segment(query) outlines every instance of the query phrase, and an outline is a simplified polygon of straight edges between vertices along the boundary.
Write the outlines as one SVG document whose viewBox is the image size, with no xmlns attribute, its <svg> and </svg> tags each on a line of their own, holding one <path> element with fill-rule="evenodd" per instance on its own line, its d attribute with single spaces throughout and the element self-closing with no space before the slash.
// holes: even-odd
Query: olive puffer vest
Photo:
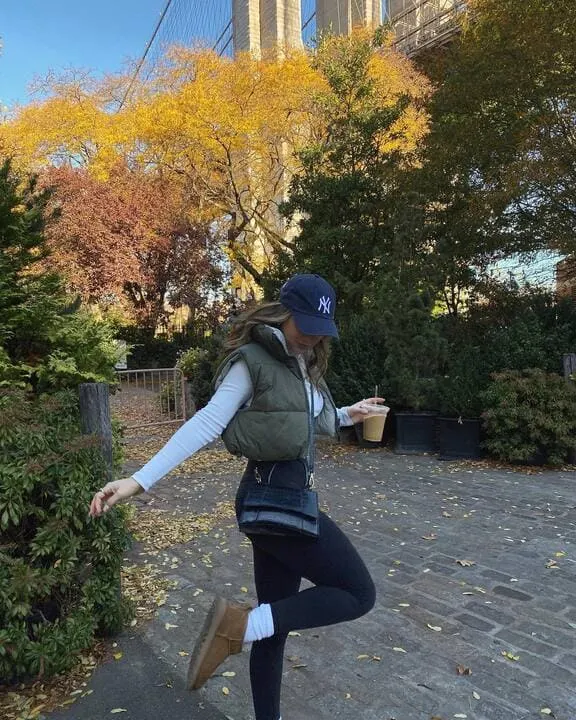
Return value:
<svg viewBox="0 0 576 720">
<path fill-rule="evenodd" d="M 216 377 L 217 387 L 233 363 L 240 359 L 246 361 L 253 387 L 253 394 L 249 404 L 239 409 L 222 434 L 222 438 L 227 449 L 233 454 L 257 461 L 279 461 L 307 458 L 309 445 L 309 399 L 306 392 L 304 378 L 297 359 L 287 353 L 282 342 L 268 325 L 258 325 L 252 332 L 252 342 L 237 349 L 226 358 L 218 370 Z M 336 436 L 338 429 L 336 408 L 327 386 L 323 380 L 317 386 L 324 399 L 324 406 L 315 423 L 314 433 Z"/>
</svg>

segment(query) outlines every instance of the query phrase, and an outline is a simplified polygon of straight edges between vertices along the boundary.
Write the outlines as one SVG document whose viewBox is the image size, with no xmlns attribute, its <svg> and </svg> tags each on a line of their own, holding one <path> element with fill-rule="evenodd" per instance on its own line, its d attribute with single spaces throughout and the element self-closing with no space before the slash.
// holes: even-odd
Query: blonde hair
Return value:
<svg viewBox="0 0 576 720">
<path fill-rule="evenodd" d="M 234 350 L 253 341 L 252 332 L 256 326 L 264 324 L 279 328 L 291 317 L 291 312 L 278 301 L 261 303 L 247 310 L 235 320 L 224 346 L 226 350 Z M 307 367 L 311 378 L 315 384 L 326 374 L 330 349 L 330 341 L 328 337 L 324 337 L 312 348 L 310 355 L 306 357 Z"/>
</svg>

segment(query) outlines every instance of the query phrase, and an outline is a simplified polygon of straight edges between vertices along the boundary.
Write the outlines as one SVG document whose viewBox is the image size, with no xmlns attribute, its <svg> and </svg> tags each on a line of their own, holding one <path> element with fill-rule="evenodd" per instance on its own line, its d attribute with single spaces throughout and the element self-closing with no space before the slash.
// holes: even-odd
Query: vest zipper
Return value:
<svg viewBox="0 0 576 720">
<path fill-rule="evenodd" d="M 314 460 L 313 437 L 313 429 L 314 399 L 314 390 L 311 379 L 309 383 L 310 387 L 310 397 L 308 397 L 308 393 L 306 389 L 306 382 L 303 372 L 302 377 L 307 404 L 308 416 L 308 468 L 309 472 L 308 483 L 308 487 L 312 488 L 314 485 Z"/>
</svg>

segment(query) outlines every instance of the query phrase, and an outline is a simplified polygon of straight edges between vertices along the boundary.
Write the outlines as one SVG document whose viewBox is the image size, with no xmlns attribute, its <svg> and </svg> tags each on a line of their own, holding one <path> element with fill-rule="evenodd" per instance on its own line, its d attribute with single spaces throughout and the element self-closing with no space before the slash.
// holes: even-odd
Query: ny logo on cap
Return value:
<svg viewBox="0 0 576 720">
<path fill-rule="evenodd" d="M 319 302 L 318 311 L 321 311 L 326 314 L 330 314 L 330 310 L 331 300 L 329 297 L 324 296 L 320 298 Z"/>
</svg>

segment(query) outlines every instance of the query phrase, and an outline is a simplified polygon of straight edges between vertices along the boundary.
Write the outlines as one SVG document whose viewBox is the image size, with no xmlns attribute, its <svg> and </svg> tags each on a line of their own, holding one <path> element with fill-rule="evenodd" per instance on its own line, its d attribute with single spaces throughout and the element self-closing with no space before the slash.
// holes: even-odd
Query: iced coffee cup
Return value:
<svg viewBox="0 0 576 720">
<path fill-rule="evenodd" d="M 363 422 L 363 440 L 373 442 L 381 442 L 383 434 L 387 415 L 389 411 L 389 407 L 383 405 L 368 403 L 364 403 L 362 407 L 369 411 Z"/>
</svg>

